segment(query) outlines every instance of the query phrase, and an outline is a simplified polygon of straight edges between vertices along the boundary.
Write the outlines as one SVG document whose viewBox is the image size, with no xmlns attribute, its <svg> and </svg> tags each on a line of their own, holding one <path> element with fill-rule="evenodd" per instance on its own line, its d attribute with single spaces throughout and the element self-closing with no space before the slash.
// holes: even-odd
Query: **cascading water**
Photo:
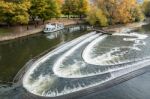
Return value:
<svg viewBox="0 0 150 99">
<path fill-rule="evenodd" d="M 112 36 L 111 37 L 111 38 L 108 38 L 105 40 L 109 42 L 102 41 L 104 42 L 101 42 L 101 38 L 98 38 L 88 45 L 83 52 L 83 58 L 87 63 L 95 65 L 111 65 L 115 65 L 130 62 L 134 61 L 134 59 L 139 60 L 138 56 L 133 56 L 129 55 L 132 53 L 136 53 L 133 55 L 137 55 L 137 50 L 138 52 L 138 54 L 143 53 L 140 47 L 141 47 L 147 44 L 144 41 L 142 41 L 148 37 L 145 35 L 135 33 L 131 33 L 121 34 L 117 33 Z M 119 38 L 123 39 L 118 42 L 117 40 L 113 41 L 111 40 L 112 38 L 117 39 L 117 38 L 121 39 Z M 124 45 L 119 45 L 122 44 Z"/>
<path fill-rule="evenodd" d="M 26 73 L 23 79 L 23 84 L 24 88 L 28 90 L 29 92 L 39 96 L 50 97 L 55 97 L 64 95 L 79 91 L 99 85 L 128 73 L 150 65 L 150 54 L 143 50 L 149 50 L 149 44 L 147 44 L 147 40 L 150 40 L 149 36 L 144 34 L 134 33 L 121 33 L 123 34 L 116 33 L 111 36 L 99 34 L 96 34 L 96 32 L 91 33 L 87 34 L 76 39 L 59 47 L 36 61 Z"/>
</svg>

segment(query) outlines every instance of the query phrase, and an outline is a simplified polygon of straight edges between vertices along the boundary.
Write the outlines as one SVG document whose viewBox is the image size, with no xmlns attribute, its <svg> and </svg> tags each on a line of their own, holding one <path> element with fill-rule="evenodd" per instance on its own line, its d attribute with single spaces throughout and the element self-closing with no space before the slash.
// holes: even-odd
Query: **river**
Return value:
<svg viewBox="0 0 150 99">
<path fill-rule="evenodd" d="M 23 85 L 12 85 L 13 78 L 14 78 L 17 73 L 25 64 L 27 62 L 31 59 L 34 58 L 40 54 L 47 51 L 50 51 L 74 39 L 83 36 L 81 35 L 85 35 L 89 32 L 85 26 L 70 26 L 64 30 L 51 34 L 45 34 L 41 33 L 23 38 L 6 42 L 2 42 L 0 45 L 0 99 L 21 99 L 23 98 L 28 99 L 29 97 L 27 98 L 26 90 L 21 86 Z M 96 93 L 85 96 L 84 96 L 80 99 L 148 99 L 149 95 L 150 87 L 149 83 L 150 79 L 149 77 L 150 73 L 148 71 L 147 73 L 127 81 L 118 85 L 112 87 L 103 91 L 97 92 Z M 150 30 L 149 25 L 146 25 L 141 28 L 140 28 L 134 32 L 136 32 L 149 35 Z M 82 75 L 75 74 L 77 75 L 73 76 L 69 76 L 72 77 L 82 77 Z M 68 75 L 66 74 L 59 74 L 57 75 L 65 77 Z M 97 61 L 97 64 L 103 64 L 107 65 L 107 62 L 99 63 Z M 92 60 L 90 61 L 87 60 L 88 62 L 92 62 Z M 97 50 L 99 49 L 94 49 Z"/>
</svg>

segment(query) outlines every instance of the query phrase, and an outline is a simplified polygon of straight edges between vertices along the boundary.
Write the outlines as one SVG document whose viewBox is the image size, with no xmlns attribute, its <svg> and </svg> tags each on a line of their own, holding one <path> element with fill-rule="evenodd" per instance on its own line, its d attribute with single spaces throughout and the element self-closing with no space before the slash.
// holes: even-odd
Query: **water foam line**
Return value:
<svg viewBox="0 0 150 99">
<path fill-rule="evenodd" d="M 90 57 L 90 54 L 92 54 L 91 52 L 95 45 L 101 41 L 101 39 L 97 38 L 99 39 L 97 39 L 88 45 L 83 52 L 82 56 L 85 62 L 89 63 L 87 64 L 98 65 L 102 65 L 100 66 L 105 65 L 105 66 L 112 65 L 117 65 L 125 63 L 126 61 L 118 63 L 119 64 L 105 64 L 104 62 L 110 59 L 111 60 L 116 57 L 111 56 L 112 51 L 108 52 L 107 53 L 102 55 L 98 57 L 93 59 L 93 58 Z M 122 48 L 128 48 L 132 50 L 142 51 L 141 50 L 138 46 L 139 45 L 145 45 L 147 44 L 143 41 L 140 40 L 145 39 L 149 36 L 143 34 L 131 33 L 116 33 L 112 35 L 125 36 L 137 37 L 135 38 L 125 38 L 122 40 L 127 41 L 134 41 L 135 45 L 134 43 L 133 47 L 127 46 L 119 47 Z M 108 56 L 110 57 L 107 57 Z"/>
<path fill-rule="evenodd" d="M 69 56 L 73 54 L 76 50 L 83 46 L 84 44 L 89 42 L 95 39 L 101 35 L 102 34 L 97 34 L 95 35 L 94 35 L 84 40 L 72 48 L 60 57 L 56 62 L 53 67 L 53 70 L 54 74 L 60 77 L 69 78 L 77 78 L 77 75 L 76 77 L 72 75 L 73 76 L 69 75 L 71 76 L 66 75 L 65 76 L 63 71 L 63 73 L 61 72 L 60 71 L 62 67 L 60 66 L 62 65 L 64 60 Z M 84 74 L 83 76 L 79 76 L 78 78 L 85 77 Z"/>
<path fill-rule="evenodd" d="M 96 32 L 91 32 L 91 33 L 84 35 L 69 42 L 61 46 L 50 52 L 36 61 L 33 63 L 29 69 L 25 74 L 23 78 L 23 82 L 22 80 L 23 84 L 23 85 L 27 90 L 28 88 L 28 87 L 27 83 L 29 78 L 30 78 L 30 76 L 34 71 L 34 70 L 40 66 L 40 64 L 44 63 L 45 61 L 53 56 L 58 54 L 64 51 L 78 43 L 85 39 L 89 37 L 91 37 L 91 36 L 96 34 Z"/>
<path fill-rule="evenodd" d="M 64 90 L 60 92 L 56 91 L 57 92 L 53 91 L 50 91 L 46 93 L 47 92 L 43 92 L 43 93 L 42 95 L 35 93 L 34 94 L 45 97 L 56 97 L 65 95 L 69 94 L 73 92 L 77 92 L 82 90 L 90 88 L 95 87 L 102 84 L 107 83 L 107 82 L 119 77 L 120 77 L 127 74 L 137 70 L 141 69 L 150 65 L 150 61 L 149 59 L 147 60 L 143 60 L 145 61 L 138 62 L 134 64 L 133 65 L 132 63 L 133 67 L 128 68 L 118 71 L 111 72 L 111 77 L 109 77 L 102 81 L 92 83 L 92 84 L 82 87 L 79 83 L 79 86 L 77 87 L 75 87 L 71 89 L 72 88 L 64 88 Z M 143 64 L 144 62 L 144 66 Z"/>
<path fill-rule="evenodd" d="M 127 66 L 125 67 L 127 68 L 120 68 L 120 69 L 116 71 L 112 71 L 111 74 L 113 78 L 115 78 L 119 76 L 121 76 L 134 71 L 138 70 L 142 68 L 147 67 L 150 65 L 150 57 L 146 59 L 141 60 L 143 61 L 138 61 L 134 63 Z"/>
<path fill-rule="evenodd" d="M 91 43 L 87 46 L 83 52 L 82 56 L 85 62 L 87 62 L 89 64 L 100 66 L 112 66 L 119 65 L 127 63 L 130 63 L 136 61 L 140 61 L 143 59 L 139 58 L 136 58 L 136 60 L 135 59 L 131 60 L 127 60 L 122 62 L 120 60 L 118 63 L 112 64 L 108 63 L 110 64 L 103 63 L 103 61 L 111 60 L 112 59 L 118 56 L 111 56 L 111 52 L 112 54 L 114 52 L 119 50 L 117 50 L 118 48 L 114 50 L 113 48 L 111 51 L 110 51 L 102 55 L 97 58 L 91 58 L 90 53 L 91 55 L 92 48 L 94 48 L 94 45 L 98 43 L 98 39 L 97 39 Z M 138 51 L 140 51 L 142 50 L 135 46 L 132 47 L 128 46 L 122 46 L 124 47 L 120 47 L 119 49 L 123 48 L 127 48 Z M 124 52 L 123 54 L 125 54 Z"/>
<path fill-rule="evenodd" d="M 64 57 L 67 57 L 72 54 L 79 48 L 86 43 L 93 40 L 99 34 L 92 33 L 94 34 L 89 35 L 85 35 L 82 37 L 74 40 L 61 46 L 49 53 L 44 56 L 35 62 L 31 67 L 26 73 L 23 78 L 23 86 L 30 92 L 34 94 L 39 96 L 50 97 L 55 97 L 70 94 L 70 93 L 79 91 L 93 87 L 95 87 L 98 85 L 100 85 L 114 79 L 115 78 L 119 77 L 134 71 L 141 69 L 150 65 L 150 57 L 141 58 L 137 58 L 136 61 L 131 62 L 131 61 L 125 62 L 128 62 L 124 64 L 127 66 L 114 68 L 113 69 L 111 68 L 103 72 L 99 72 L 99 75 L 105 73 L 111 73 L 111 77 L 106 79 L 105 80 L 92 83 L 90 85 L 84 86 L 84 87 L 80 85 L 80 82 L 78 87 L 70 88 L 63 88 L 65 89 L 61 92 L 58 92 L 58 90 L 54 91 L 45 92 L 44 90 L 42 94 L 37 93 L 37 92 L 34 88 L 39 86 L 41 84 L 38 84 L 44 81 L 42 80 L 48 80 L 48 82 L 54 81 L 52 80 L 56 78 L 52 78 L 48 76 L 40 76 L 38 82 L 39 80 L 39 82 L 32 85 L 27 85 L 29 84 L 28 81 L 31 76 L 32 73 L 34 73 L 34 70 L 37 68 L 44 62 L 48 59 L 49 59 L 53 56 L 65 51 L 66 50 L 70 48 L 72 48 L 71 49 L 61 56 L 56 63 L 55 62 L 56 67 L 54 66 L 52 69 L 55 67 L 56 69 L 56 73 L 58 73 L 57 70 L 59 70 L 59 67 L 62 62 L 67 58 Z M 88 55 L 86 55 L 88 51 L 89 54 L 90 52 L 90 48 L 94 47 L 94 46 L 96 43 L 96 40 L 99 40 L 97 43 L 99 42 L 105 38 L 105 37 L 102 39 L 103 36 L 95 40 L 87 46 L 83 52 L 82 57 L 87 58 Z M 60 75 L 58 75 L 56 76 L 60 77 Z M 88 75 L 86 75 L 84 76 L 88 77 Z M 144 38 L 143 36 L 142 39 Z M 95 41 L 95 44 L 93 44 L 94 43 Z M 88 46 L 91 45 L 93 46 Z M 65 75 L 64 77 L 66 78 Z M 82 80 L 82 75 L 81 78 Z M 101 38 L 101 40 L 99 39 Z M 123 64 L 122 62 L 121 64 Z M 114 66 L 113 64 L 112 66 Z M 31 89 L 32 87 L 33 89 Z M 89 40 L 90 39 L 92 40 Z"/>
<path fill-rule="evenodd" d="M 95 64 L 95 61 L 91 60 L 89 54 L 87 53 L 90 53 L 94 45 L 104 40 L 107 36 L 108 35 L 104 35 L 96 39 L 87 46 L 84 50 L 82 54 L 82 56 L 83 60 L 89 64 Z"/>
<path fill-rule="evenodd" d="M 149 36 L 143 34 L 139 34 L 135 32 L 131 33 L 114 33 L 113 36 L 122 36 L 135 37 L 138 39 L 145 39 Z"/>
</svg>

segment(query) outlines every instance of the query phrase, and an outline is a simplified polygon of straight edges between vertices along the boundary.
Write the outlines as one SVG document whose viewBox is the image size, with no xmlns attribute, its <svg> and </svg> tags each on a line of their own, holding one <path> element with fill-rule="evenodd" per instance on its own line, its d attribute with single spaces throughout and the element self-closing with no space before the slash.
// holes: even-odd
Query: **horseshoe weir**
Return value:
<svg viewBox="0 0 150 99">
<path fill-rule="evenodd" d="M 30 67 L 25 74 L 22 80 L 23 86 L 29 93 L 35 95 L 39 97 L 52 98 L 61 98 L 67 97 L 72 98 L 76 96 L 76 94 L 87 94 L 95 90 L 91 88 L 103 87 L 102 86 L 111 81 L 113 81 L 118 78 L 138 70 L 148 67 L 150 64 L 150 39 L 149 34 L 142 34 L 138 32 L 134 31 L 123 31 L 123 33 L 114 33 L 113 35 L 109 35 L 100 33 L 97 33 L 94 31 L 81 36 L 77 38 L 58 47 L 35 61 Z"/>
</svg>

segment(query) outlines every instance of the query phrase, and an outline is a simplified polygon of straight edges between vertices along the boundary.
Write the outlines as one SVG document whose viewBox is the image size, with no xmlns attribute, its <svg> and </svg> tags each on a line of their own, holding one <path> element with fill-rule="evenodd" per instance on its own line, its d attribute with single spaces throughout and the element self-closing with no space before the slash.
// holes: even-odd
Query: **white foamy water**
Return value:
<svg viewBox="0 0 150 99">
<path fill-rule="evenodd" d="M 37 83 L 37 81 L 34 82 L 36 83 L 32 85 L 34 86 L 30 86 L 30 92 L 32 92 L 32 93 L 40 96 L 51 97 L 55 97 L 60 96 L 74 92 L 80 91 L 86 89 L 91 88 L 96 86 L 107 82 L 114 79 L 115 78 L 116 78 L 131 72 L 142 68 L 150 65 L 150 61 L 149 59 L 147 60 L 143 60 L 145 61 L 138 62 L 134 64 L 130 64 L 133 66 L 130 66 L 127 68 L 122 69 L 114 71 L 110 71 L 111 75 L 110 79 L 108 76 L 105 80 L 97 82 L 94 82 L 89 85 L 83 84 L 78 83 L 78 85 L 73 87 L 74 88 L 65 87 L 64 90 L 63 90 L 60 92 L 58 92 L 57 88 L 56 90 L 52 90 L 46 91 L 44 90 L 48 88 L 47 87 L 51 86 L 52 83 L 54 79 L 53 79 L 50 77 L 46 76 L 44 77 L 40 76 L 39 80 L 40 79 Z"/>
<path fill-rule="evenodd" d="M 75 51 L 84 45 L 84 44 L 93 40 L 99 36 L 101 35 L 99 34 L 95 34 L 97 35 L 94 35 L 84 40 L 72 48 L 60 57 L 56 62 L 53 67 L 53 70 L 56 75 L 60 77 L 69 78 L 75 78 L 79 77 L 78 78 L 90 76 L 91 75 L 84 75 L 77 73 L 79 74 L 75 74 L 73 73 L 79 70 L 84 66 L 85 66 L 83 62 L 76 62 L 70 66 L 71 65 L 67 66 L 64 66 L 63 63 L 68 57 L 68 56 L 72 55 Z"/>
<path fill-rule="evenodd" d="M 101 38 L 98 38 L 87 46 L 83 52 L 83 57 L 84 61 L 90 64 L 97 65 L 105 66 L 112 65 L 122 64 L 127 62 L 131 62 L 135 60 L 136 59 L 128 60 L 121 61 L 120 58 L 127 54 L 130 50 L 141 51 L 141 48 L 140 50 L 139 45 L 142 46 L 146 45 L 146 44 L 143 40 L 147 38 L 148 36 L 143 34 L 133 33 L 115 33 L 114 36 L 125 36 L 125 38 L 123 38 L 123 41 L 127 42 L 130 41 L 134 44 L 129 46 L 123 46 L 125 45 L 118 47 L 114 48 L 110 48 L 110 51 L 107 51 L 107 52 L 94 57 L 93 54 L 95 53 L 95 49 L 100 42 L 101 44 Z M 114 60 L 118 60 L 117 62 Z M 127 37 L 128 35 L 128 39 Z M 107 45 L 106 46 L 107 48 Z"/>
<path fill-rule="evenodd" d="M 82 36 L 74 40 L 59 47 L 53 51 L 47 54 L 41 58 L 36 61 L 27 72 L 24 77 L 23 80 L 23 85 L 29 92 L 34 94 L 37 95 L 47 97 L 55 97 L 64 95 L 90 88 L 95 87 L 98 85 L 102 84 L 121 76 L 150 65 L 150 59 L 149 55 L 148 55 L 144 57 L 137 57 L 133 58 L 133 55 L 141 55 L 141 54 L 143 50 L 141 47 L 143 47 L 147 44 L 144 40 L 149 36 L 143 34 L 133 33 L 127 33 L 119 34 L 117 33 L 112 36 L 118 37 L 119 39 L 114 39 L 116 40 L 120 40 L 121 37 L 122 41 L 119 42 L 125 45 L 115 45 L 115 42 L 111 43 L 111 47 L 109 47 L 110 45 L 104 44 L 106 50 L 103 49 L 103 43 L 107 41 L 109 36 L 105 35 L 97 34 L 93 31 L 92 33 Z M 56 59 L 53 63 L 52 59 L 56 56 Z M 91 70 L 88 71 L 88 66 L 86 65 L 89 65 Z M 47 70 L 48 68 L 49 72 L 44 72 L 43 70 Z M 79 70 L 83 69 L 83 71 L 82 72 Z M 40 72 L 36 72 L 40 70 L 41 70 Z M 130 44 L 127 43 L 132 43 Z"/>
<path fill-rule="evenodd" d="M 40 94 L 42 93 L 48 88 L 53 85 L 54 82 L 56 78 L 49 75 L 44 75 L 46 76 L 40 75 L 37 80 L 33 80 L 35 81 L 29 79 L 23 84 L 25 84 L 24 87 L 28 89 L 30 92 L 35 93 L 38 95 L 42 95 Z"/>
<path fill-rule="evenodd" d="M 133 33 L 115 33 L 112 35 L 117 36 L 122 36 L 135 37 L 138 39 L 146 39 L 148 36 L 144 34 L 140 34 L 132 32 Z"/>
<path fill-rule="evenodd" d="M 87 34 L 76 39 L 72 41 L 61 46 L 49 53 L 44 56 L 36 61 L 36 62 L 32 64 L 32 65 L 29 69 L 24 76 L 23 81 L 23 85 L 26 89 L 30 90 L 28 89 L 32 88 L 30 84 L 31 84 L 30 81 L 31 83 L 30 78 L 31 80 L 31 74 L 33 74 L 37 67 L 38 68 L 43 63 L 47 60 L 51 58 L 51 57 L 64 51 L 78 43 L 87 38 L 95 34 L 96 34 L 96 32 L 92 32 L 92 33 Z M 37 85 L 39 84 L 38 82 Z"/>
</svg>

